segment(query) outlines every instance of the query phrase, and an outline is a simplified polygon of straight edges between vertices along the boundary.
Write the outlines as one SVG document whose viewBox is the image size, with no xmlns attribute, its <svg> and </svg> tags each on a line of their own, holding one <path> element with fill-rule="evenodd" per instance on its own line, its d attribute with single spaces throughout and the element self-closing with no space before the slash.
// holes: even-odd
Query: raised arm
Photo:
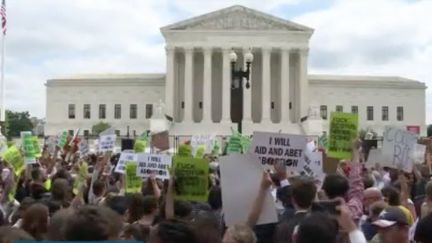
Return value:
<svg viewBox="0 0 432 243">
<path fill-rule="evenodd" d="M 262 210 L 267 192 L 271 185 L 272 185 L 272 181 L 268 172 L 263 172 L 260 187 L 258 191 L 258 193 L 251 210 L 248 216 L 247 223 L 248 226 L 252 228 L 255 226 L 258 220 Z"/>
<path fill-rule="evenodd" d="M 350 209 L 351 215 L 354 220 L 358 220 L 362 216 L 363 212 L 363 194 L 364 186 L 362 176 L 361 178 L 362 165 L 360 164 L 361 142 L 358 138 L 353 143 L 353 149 L 352 157 L 351 170 L 348 177 L 349 185 L 347 207 Z"/>
</svg>

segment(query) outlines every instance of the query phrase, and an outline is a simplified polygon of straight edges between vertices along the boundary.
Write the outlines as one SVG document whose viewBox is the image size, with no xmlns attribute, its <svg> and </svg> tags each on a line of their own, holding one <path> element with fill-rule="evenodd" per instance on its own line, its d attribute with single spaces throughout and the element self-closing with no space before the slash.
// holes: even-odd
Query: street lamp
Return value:
<svg viewBox="0 0 432 243">
<path fill-rule="evenodd" d="M 238 89 L 241 95 L 242 93 L 243 95 L 243 78 L 247 79 L 246 80 L 246 84 L 245 85 L 246 89 L 250 89 L 250 69 L 253 59 L 253 53 L 252 55 L 250 48 L 247 53 L 244 55 L 244 59 L 246 63 L 246 71 L 245 69 L 244 71 L 242 66 L 238 69 L 236 69 L 236 63 L 238 58 L 236 53 L 232 50 L 229 56 L 229 57 L 231 64 L 231 87 L 234 91 L 234 89 Z M 238 123 L 238 130 L 241 134 L 242 132 L 242 119 L 240 119 Z M 241 107 L 243 107 L 243 98 L 240 103 Z"/>
</svg>

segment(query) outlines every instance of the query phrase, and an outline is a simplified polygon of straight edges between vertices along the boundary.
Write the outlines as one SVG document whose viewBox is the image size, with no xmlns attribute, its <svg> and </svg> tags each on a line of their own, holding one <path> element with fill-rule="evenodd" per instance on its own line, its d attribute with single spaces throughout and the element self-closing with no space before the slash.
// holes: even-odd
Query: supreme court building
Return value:
<svg viewBox="0 0 432 243">
<path fill-rule="evenodd" d="M 131 134 L 138 134 L 149 129 L 152 113 L 163 108 L 165 114 L 173 118 L 173 122 L 169 124 L 170 133 L 177 135 L 210 134 L 223 135 L 231 133 L 231 128 L 237 128 L 237 122 L 242 121 L 243 133 L 249 134 L 255 131 L 278 131 L 297 134 L 315 134 L 328 129 L 328 120 L 332 111 L 340 111 L 358 113 L 361 128 L 374 130 L 380 134 L 385 126 L 414 127 L 425 134 L 425 83 L 399 77 L 320 75 L 310 75 L 308 71 L 309 44 L 314 32 L 311 28 L 242 6 L 233 6 L 160 28 L 166 43 L 166 74 L 108 74 L 78 75 L 47 80 L 47 119 L 45 135 L 54 135 L 63 130 L 71 130 L 79 128 L 87 134 L 93 125 L 100 121 L 108 122 L 123 136 L 129 126 Z M 236 57 L 235 69 L 246 68 L 246 62 L 251 60 L 249 80 L 250 88 L 246 89 L 246 79 L 232 79 L 233 52 Z"/>
</svg>

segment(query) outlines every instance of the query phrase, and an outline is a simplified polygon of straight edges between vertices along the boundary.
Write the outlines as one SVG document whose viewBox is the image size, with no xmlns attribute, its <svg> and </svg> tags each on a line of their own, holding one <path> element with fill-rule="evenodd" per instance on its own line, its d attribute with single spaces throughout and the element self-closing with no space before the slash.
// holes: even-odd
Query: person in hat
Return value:
<svg viewBox="0 0 432 243">
<path fill-rule="evenodd" d="M 409 234 L 409 223 L 403 211 L 398 207 L 388 207 L 382 212 L 377 220 L 373 222 L 373 225 L 377 226 L 378 230 L 379 238 L 381 243 L 407 243 Z"/>
</svg>

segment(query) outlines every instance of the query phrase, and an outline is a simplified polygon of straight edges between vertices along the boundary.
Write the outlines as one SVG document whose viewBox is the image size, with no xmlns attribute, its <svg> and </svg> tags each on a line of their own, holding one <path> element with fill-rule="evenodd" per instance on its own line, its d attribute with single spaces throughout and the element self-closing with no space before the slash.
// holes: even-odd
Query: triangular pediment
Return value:
<svg viewBox="0 0 432 243">
<path fill-rule="evenodd" d="M 173 30 L 219 30 L 252 30 L 263 31 L 267 30 L 292 31 L 299 31 L 312 32 L 312 29 L 284 19 L 277 17 L 252 9 L 242 6 L 236 5 L 231 7 L 230 7 L 206 14 L 179 22 L 162 28 L 162 32 Z"/>
</svg>

